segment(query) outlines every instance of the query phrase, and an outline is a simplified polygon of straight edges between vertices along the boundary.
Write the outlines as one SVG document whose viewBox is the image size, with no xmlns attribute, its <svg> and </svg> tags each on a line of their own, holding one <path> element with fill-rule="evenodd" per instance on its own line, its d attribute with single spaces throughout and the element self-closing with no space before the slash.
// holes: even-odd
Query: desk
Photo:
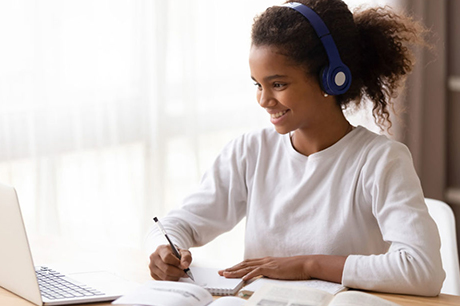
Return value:
<svg viewBox="0 0 460 306">
<path fill-rule="evenodd" d="M 116 248 L 108 246 L 75 246 L 69 243 L 62 243 L 57 246 L 52 239 L 39 239 L 41 240 L 31 242 L 33 252 L 36 265 L 47 263 L 59 263 L 60 259 L 64 258 L 67 260 L 77 259 L 80 264 L 85 266 L 97 264 L 100 267 L 109 271 L 115 271 L 120 275 L 130 280 L 142 283 L 150 279 L 148 268 L 148 259 L 142 250 L 127 248 Z M 377 293 L 370 293 L 403 306 L 426 305 L 447 306 L 460 305 L 460 296 L 447 295 L 443 294 L 437 297 L 423 297 L 404 295 Z M 33 304 L 0 287 L 0 306 L 33 306 Z M 81 304 L 81 306 L 108 306 L 112 303 L 94 303 L 92 304 Z"/>
<path fill-rule="evenodd" d="M 430 298 L 410 296 L 400 295 L 387 294 L 375 293 L 375 295 L 403 306 L 456 306 L 460 305 L 460 296 L 446 295 L 442 294 L 437 297 L 430 297 Z M 0 287 L 0 305 L 5 306 L 33 306 L 35 305 L 7 291 Z M 78 306 L 112 306 L 112 303 L 94 303 L 90 304 L 82 304 Z"/>
</svg>

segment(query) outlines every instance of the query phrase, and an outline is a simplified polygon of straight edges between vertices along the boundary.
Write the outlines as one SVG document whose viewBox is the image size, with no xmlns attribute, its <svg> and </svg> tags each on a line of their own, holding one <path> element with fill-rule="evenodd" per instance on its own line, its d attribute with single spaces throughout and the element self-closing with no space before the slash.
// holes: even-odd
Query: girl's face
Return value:
<svg viewBox="0 0 460 306">
<path fill-rule="evenodd" d="M 298 129 L 307 129 L 314 128 L 319 126 L 326 110 L 324 107 L 326 99 L 316 79 L 310 76 L 301 68 L 290 63 L 287 57 L 278 53 L 276 47 L 266 46 L 251 46 L 249 61 L 252 79 L 256 82 L 257 90 L 257 101 L 270 115 L 270 120 L 279 134 L 285 134 Z"/>
</svg>

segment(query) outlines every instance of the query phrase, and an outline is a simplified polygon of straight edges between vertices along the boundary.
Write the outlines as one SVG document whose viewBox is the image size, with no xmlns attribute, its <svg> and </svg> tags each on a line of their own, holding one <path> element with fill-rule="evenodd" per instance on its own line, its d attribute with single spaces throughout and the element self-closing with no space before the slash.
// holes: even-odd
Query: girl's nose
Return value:
<svg viewBox="0 0 460 306">
<path fill-rule="evenodd" d="M 270 92 L 265 90 L 262 90 L 258 92 L 258 94 L 257 99 L 260 106 L 264 108 L 269 108 L 275 106 L 277 102 L 276 100 Z"/>
</svg>

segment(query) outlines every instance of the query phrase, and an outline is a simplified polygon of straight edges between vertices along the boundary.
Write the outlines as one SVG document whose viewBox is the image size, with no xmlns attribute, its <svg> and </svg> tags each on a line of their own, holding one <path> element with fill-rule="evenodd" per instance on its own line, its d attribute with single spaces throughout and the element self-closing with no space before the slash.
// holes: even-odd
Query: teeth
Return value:
<svg viewBox="0 0 460 306">
<path fill-rule="evenodd" d="M 271 114 L 271 117 L 276 119 L 277 118 L 278 118 L 284 115 L 287 111 L 286 109 L 285 111 L 283 111 L 273 114 Z"/>
</svg>

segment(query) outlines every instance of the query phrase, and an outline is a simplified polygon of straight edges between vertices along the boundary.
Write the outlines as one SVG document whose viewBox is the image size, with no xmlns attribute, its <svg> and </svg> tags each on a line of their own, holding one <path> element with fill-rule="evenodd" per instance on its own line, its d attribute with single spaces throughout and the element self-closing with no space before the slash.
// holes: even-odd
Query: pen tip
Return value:
<svg viewBox="0 0 460 306">
<path fill-rule="evenodd" d="M 158 218 L 156 217 L 155 217 L 152 219 L 156 222 L 158 222 Z"/>
<path fill-rule="evenodd" d="M 184 270 L 190 279 L 195 282 L 194 278 L 189 268 L 188 268 Z"/>
</svg>

